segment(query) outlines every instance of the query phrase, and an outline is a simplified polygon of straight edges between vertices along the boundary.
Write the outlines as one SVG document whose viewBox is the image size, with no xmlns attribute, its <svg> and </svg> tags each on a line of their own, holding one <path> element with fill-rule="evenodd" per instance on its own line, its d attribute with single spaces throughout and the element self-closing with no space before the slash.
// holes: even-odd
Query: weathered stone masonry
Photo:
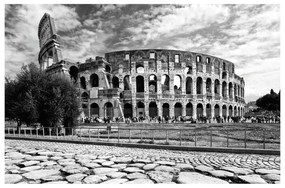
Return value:
<svg viewBox="0 0 285 188">
<path fill-rule="evenodd" d="M 105 58 L 101 57 L 87 59 L 85 63 L 75 62 L 62 58 L 60 46 L 60 39 L 56 32 L 54 20 L 46 13 L 40 21 L 38 35 L 40 42 L 39 64 L 41 69 L 49 74 L 61 74 L 67 76 L 77 86 L 80 93 L 83 115 L 89 117 L 136 117 L 143 116 L 147 117 L 166 116 L 191 116 L 195 119 L 202 116 L 206 116 L 211 119 L 217 116 L 229 117 L 236 116 L 243 116 L 244 112 L 244 88 L 245 84 L 244 79 L 235 74 L 234 64 L 226 60 L 205 54 L 184 51 L 156 49 L 133 50 L 110 52 L 105 54 Z"/>
</svg>

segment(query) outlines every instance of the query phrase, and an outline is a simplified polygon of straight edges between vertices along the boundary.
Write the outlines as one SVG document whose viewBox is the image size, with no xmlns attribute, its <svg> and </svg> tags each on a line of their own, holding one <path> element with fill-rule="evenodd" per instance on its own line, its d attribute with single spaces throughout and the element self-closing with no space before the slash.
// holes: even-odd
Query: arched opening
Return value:
<svg viewBox="0 0 285 188">
<path fill-rule="evenodd" d="M 197 103 L 197 119 L 203 116 L 203 106 L 200 102 L 198 105 Z"/>
<path fill-rule="evenodd" d="M 112 78 L 113 89 L 114 88 L 119 88 L 119 78 L 115 76 Z"/>
<path fill-rule="evenodd" d="M 149 91 L 150 93 L 154 93 L 157 92 L 157 77 L 154 75 L 150 75 L 149 78 Z"/>
<path fill-rule="evenodd" d="M 93 73 L 90 77 L 90 81 L 91 87 L 99 87 L 99 79 L 98 75 L 94 73 L 94 75 Z"/>
<path fill-rule="evenodd" d="M 211 95 L 212 91 L 212 82 L 210 78 L 207 78 L 206 83 L 206 91 L 208 95 Z"/>
<path fill-rule="evenodd" d="M 136 73 L 144 73 L 144 66 L 140 64 L 136 66 Z"/>
<path fill-rule="evenodd" d="M 169 76 L 165 74 L 163 76 L 162 74 L 161 83 L 162 89 L 162 93 L 165 91 L 169 91 Z"/>
<path fill-rule="evenodd" d="M 138 102 L 137 105 L 137 115 L 140 117 L 145 117 L 145 112 L 144 107 L 145 109 L 144 103 L 140 102 Z"/>
<path fill-rule="evenodd" d="M 150 102 L 149 105 L 149 116 L 152 117 L 157 117 L 158 115 L 158 111 L 157 104 L 154 102 Z"/>
<path fill-rule="evenodd" d="M 181 81 L 182 83 L 181 78 L 179 75 L 175 75 L 174 78 L 174 90 L 175 94 L 181 94 Z"/>
<path fill-rule="evenodd" d="M 130 90 L 131 86 L 130 77 L 131 76 L 127 75 L 124 77 L 124 90 Z"/>
<path fill-rule="evenodd" d="M 164 103 L 162 107 L 163 111 L 162 109 L 163 114 L 162 112 L 163 117 L 169 117 L 169 104 L 168 103 Z"/>
<path fill-rule="evenodd" d="M 107 104 L 106 102 L 104 108 L 105 106 L 105 117 L 108 117 L 113 118 L 114 117 L 113 108 L 113 104 L 111 102 L 107 102 Z"/>
<path fill-rule="evenodd" d="M 80 77 L 80 85 L 82 89 L 86 89 L 86 81 L 85 77 L 81 76 L 83 77 Z"/>
<path fill-rule="evenodd" d="M 207 118 L 211 118 L 211 104 L 207 104 L 206 107 L 206 116 Z"/>
<path fill-rule="evenodd" d="M 217 80 L 216 78 L 215 83 L 214 89 L 215 95 L 218 95 L 219 97 L 220 93 L 220 83 L 218 79 Z"/>
<path fill-rule="evenodd" d="M 222 85 L 222 95 L 223 97 L 227 97 L 227 83 L 224 81 Z"/>
<path fill-rule="evenodd" d="M 132 113 L 133 115 L 132 108 L 132 104 L 128 103 L 124 104 L 124 117 L 127 118 L 132 118 Z"/>
<path fill-rule="evenodd" d="M 111 73 L 111 67 L 108 65 L 105 66 L 105 70 L 107 73 Z"/>
<path fill-rule="evenodd" d="M 174 114 L 176 117 L 181 116 L 182 116 L 182 104 L 180 103 L 176 103 L 174 106 Z"/>
<path fill-rule="evenodd" d="M 237 113 L 237 107 L 235 105 L 234 110 L 234 116 L 238 116 Z"/>
<path fill-rule="evenodd" d="M 233 98 L 232 92 L 233 94 L 233 85 L 230 81 L 229 86 L 229 98 L 233 99 L 231 98 Z"/>
<path fill-rule="evenodd" d="M 191 102 L 189 102 L 188 104 L 187 102 L 186 109 L 186 116 L 191 116 L 192 118 L 193 114 L 193 106 Z"/>
<path fill-rule="evenodd" d="M 227 118 L 227 109 L 226 105 L 223 105 L 222 108 L 222 115 L 224 119 Z"/>
<path fill-rule="evenodd" d="M 215 110 L 214 111 L 215 117 L 220 116 L 220 108 L 218 104 L 216 104 L 214 108 Z"/>
<path fill-rule="evenodd" d="M 89 95 L 85 92 L 84 91 L 81 95 L 81 98 L 82 102 L 88 102 Z"/>
<path fill-rule="evenodd" d="M 78 69 L 76 66 L 71 66 L 69 70 L 70 77 L 73 82 L 76 83 L 77 83 L 78 75 L 79 70 Z"/>
<path fill-rule="evenodd" d="M 187 66 L 185 69 L 185 73 L 188 74 L 192 74 L 192 66 Z"/>
<path fill-rule="evenodd" d="M 144 92 L 144 77 L 139 75 L 139 76 L 136 77 L 136 84 L 137 92 Z"/>
<path fill-rule="evenodd" d="M 238 85 L 234 84 L 234 96 L 237 96 L 237 86 Z"/>
<path fill-rule="evenodd" d="M 196 90 L 197 94 L 203 94 L 203 81 L 201 77 L 198 77 L 196 83 Z"/>
<path fill-rule="evenodd" d="M 82 109 L 85 117 L 86 115 L 88 117 L 89 116 L 88 113 L 88 109 L 87 104 L 82 104 Z"/>
<path fill-rule="evenodd" d="M 99 117 L 99 107 L 97 103 L 92 103 L 90 106 L 90 115 L 93 117 Z"/>
<path fill-rule="evenodd" d="M 231 105 L 229 107 L 229 117 L 232 117 L 233 115 L 233 109 Z"/>
<path fill-rule="evenodd" d="M 202 59 L 201 56 L 197 55 L 196 58 L 196 62 L 201 62 Z"/>
<path fill-rule="evenodd" d="M 192 94 L 192 78 L 191 77 L 187 77 L 186 80 L 186 94 Z"/>
<path fill-rule="evenodd" d="M 227 78 L 227 74 L 228 73 L 224 72 L 222 74 L 222 79 L 226 79 Z"/>
</svg>

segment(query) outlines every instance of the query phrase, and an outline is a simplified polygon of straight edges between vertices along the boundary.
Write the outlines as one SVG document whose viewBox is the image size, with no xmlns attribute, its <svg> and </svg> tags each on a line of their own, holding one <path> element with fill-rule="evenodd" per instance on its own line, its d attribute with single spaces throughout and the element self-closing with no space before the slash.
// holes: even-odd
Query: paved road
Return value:
<svg viewBox="0 0 285 188">
<path fill-rule="evenodd" d="M 8 183 L 79 183 L 166 183 L 197 183 L 196 180 L 201 183 L 279 183 L 280 175 L 280 156 L 270 155 L 237 154 L 221 153 L 177 151 L 119 147 L 112 146 L 90 145 L 35 141 L 13 140 L 6 139 L 5 142 L 5 182 Z M 55 170 L 49 173 L 44 177 L 35 178 L 32 173 L 45 174 L 45 170 Z M 65 170 L 73 166 L 80 169 L 71 171 Z M 103 168 L 107 168 L 108 172 L 102 173 Z M 109 173 L 108 169 L 116 169 Z M 97 177 L 99 173 L 101 177 Z"/>
</svg>

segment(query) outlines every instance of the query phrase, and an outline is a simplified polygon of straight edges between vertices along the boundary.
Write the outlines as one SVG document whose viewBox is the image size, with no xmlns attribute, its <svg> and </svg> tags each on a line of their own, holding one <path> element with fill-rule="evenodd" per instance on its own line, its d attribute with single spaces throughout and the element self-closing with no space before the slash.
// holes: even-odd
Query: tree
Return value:
<svg viewBox="0 0 285 188">
<path fill-rule="evenodd" d="M 270 92 L 270 94 L 267 94 L 261 97 L 256 101 L 256 105 L 262 109 L 264 110 L 275 111 L 280 111 L 280 90 L 278 94 L 273 91 L 275 90 L 271 89 Z"/>
<path fill-rule="evenodd" d="M 56 75 L 48 75 L 40 71 L 38 67 L 33 63 L 22 67 L 21 72 L 17 75 L 15 80 L 6 79 L 5 88 L 5 118 L 17 121 L 19 127 L 22 123 L 29 125 L 36 123 L 40 123 L 43 127 L 56 127 L 62 124 L 66 127 L 72 127 L 76 125 L 79 114 L 79 106 L 77 90 L 67 77 Z"/>
</svg>

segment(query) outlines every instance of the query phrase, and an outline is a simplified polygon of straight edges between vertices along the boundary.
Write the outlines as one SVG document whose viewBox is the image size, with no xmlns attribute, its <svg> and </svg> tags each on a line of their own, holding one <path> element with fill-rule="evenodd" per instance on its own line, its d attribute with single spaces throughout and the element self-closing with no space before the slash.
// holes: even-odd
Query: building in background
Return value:
<svg viewBox="0 0 285 188">
<path fill-rule="evenodd" d="M 92 118 L 93 117 L 162 117 L 187 116 L 196 119 L 203 117 L 210 119 L 214 119 L 218 116 L 227 119 L 234 116 L 243 116 L 245 108 L 244 91 L 245 84 L 244 79 L 235 74 L 235 68 L 234 64 L 224 59 L 205 54 L 186 51 L 159 49 L 129 50 L 105 53 L 105 57 L 99 57 L 87 59 L 84 63 L 76 62 L 62 58 L 61 52 L 60 39 L 56 32 L 54 20 L 46 13 L 41 20 L 38 29 L 40 45 L 39 62 L 41 70 L 51 74 L 60 74 L 67 75 L 80 91 L 80 95 L 81 105 L 84 116 Z"/>
</svg>

